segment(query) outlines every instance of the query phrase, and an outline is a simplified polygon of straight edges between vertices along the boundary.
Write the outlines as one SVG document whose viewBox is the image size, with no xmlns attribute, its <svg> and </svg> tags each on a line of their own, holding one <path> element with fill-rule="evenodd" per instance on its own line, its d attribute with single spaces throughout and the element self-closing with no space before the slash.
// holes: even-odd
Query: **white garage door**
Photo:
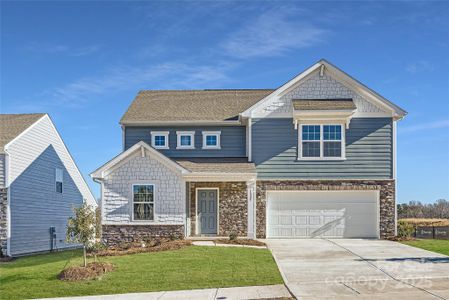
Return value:
<svg viewBox="0 0 449 300">
<path fill-rule="evenodd" d="M 378 237 L 378 211 L 377 207 L 378 191 L 269 191 L 267 194 L 267 238 L 303 238 L 318 237 L 341 238 L 361 238 Z"/>
</svg>

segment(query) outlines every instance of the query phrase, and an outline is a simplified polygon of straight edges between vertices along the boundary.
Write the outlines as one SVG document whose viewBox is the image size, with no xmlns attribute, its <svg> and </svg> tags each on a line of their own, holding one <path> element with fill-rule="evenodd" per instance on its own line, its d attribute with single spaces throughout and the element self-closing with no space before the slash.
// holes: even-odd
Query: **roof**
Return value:
<svg viewBox="0 0 449 300">
<path fill-rule="evenodd" d="M 249 163 L 247 158 L 175 158 L 175 162 L 176 162 L 184 168 L 194 173 L 256 173 L 255 163 Z"/>
<path fill-rule="evenodd" d="M 340 82 L 343 83 L 359 94 L 367 100 L 374 103 L 382 108 L 392 112 L 394 118 L 401 119 L 408 113 L 397 105 L 383 97 L 346 73 L 332 64 L 322 58 L 316 63 L 297 75 L 293 78 L 267 96 L 263 99 L 241 113 L 241 117 L 252 117 L 254 112 L 266 103 L 274 98 L 282 96 L 299 85 L 308 78 L 309 75 L 318 70 L 321 72 L 326 72 Z"/>
<path fill-rule="evenodd" d="M 227 121 L 238 120 L 238 115 L 274 91 L 271 89 L 255 89 L 241 90 L 235 89 L 233 90 L 150 90 L 140 91 L 121 119 L 120 124 L 135 124 L 151 122 L 186 122 L 193 121 L 198 122 L 203 121 L 208 122 Z"/>
<path fill-rule="evenodd" d="M 4 147 L 15 138 L 23 132 L 38 120 L 47 114 L 41 113 L 35 113 L 31 114 L 0 114 L 0 153 L 4 153 Z"/>
<path fill-rule="evenodd" d="M 295 110 L 355 110 L 356 106 L 352 99 L 293 99 L 292 102 Z"/>
</svg>

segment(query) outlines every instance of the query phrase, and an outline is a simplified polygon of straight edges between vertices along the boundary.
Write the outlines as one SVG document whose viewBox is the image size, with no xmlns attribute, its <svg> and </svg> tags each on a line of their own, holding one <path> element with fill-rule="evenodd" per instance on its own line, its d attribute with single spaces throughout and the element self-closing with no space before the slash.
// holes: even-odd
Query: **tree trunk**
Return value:
<svg viewBox="0 0 449 300">
<path fill-rule="evenodd" d="M 83 255 L 84 263 L 84 267 L 87 267 L 87 261 L 86 248 L 87 247 L 83 246 Z"/>
</svg>

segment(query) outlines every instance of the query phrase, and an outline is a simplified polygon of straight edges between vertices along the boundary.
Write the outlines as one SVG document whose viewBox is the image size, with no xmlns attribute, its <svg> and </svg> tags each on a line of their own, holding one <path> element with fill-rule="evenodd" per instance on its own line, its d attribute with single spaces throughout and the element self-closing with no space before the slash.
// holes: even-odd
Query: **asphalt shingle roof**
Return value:
<svg viewBox="0 0 449 300">
<path fill-rule="evenodd" d="M 177 158 L 173 160 L 186 169 L 192 172 L 197 173 L 256 173 L 255 164 L 248 162 L 247 158 Z"/>
<path fill-rule="evenodd" d="M 150 90 L 140 91 L 123 116 L 120 122 L 124 124 L 128 123 L 151 122 L 190 121 L 222 121 L 237 120 L 239 114 L 249 108 L 260 100 L 274 91 L 271 89 L 256 89 L 252 90 Z"/>
<path fill-rule="evenodd" d="M 4 153 L 4 146 L 16 137 L 33 124 L 39 119 L 45 115 L 44 113 L 36 113 L 32 114 L 0 114 L 0 153 Z"/>
<path fill-rule="evenodd" d="M 352 99 L 295 99 L 291 101 L 295 110 L 352 110 L 357 109 Z"/>
</svg>

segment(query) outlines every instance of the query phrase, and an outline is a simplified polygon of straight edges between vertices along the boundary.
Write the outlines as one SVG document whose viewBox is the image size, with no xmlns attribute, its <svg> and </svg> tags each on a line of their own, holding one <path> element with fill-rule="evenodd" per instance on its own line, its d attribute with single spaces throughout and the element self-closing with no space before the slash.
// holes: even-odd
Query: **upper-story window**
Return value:
<svg viewBox="0 0 449 300">
<path fill-rule="evenodd" d="M 177 149 L 194 149 L 194 140 L 195 132 L 193 131 L 177 131 Z"/>
<path fill-rule="evenodd" d="M 56 168 L 55 171 L 55 191 L 58 193 L 63 193 L 63 170 L 60 168 Z"/>
<path fill-rule="evenodd" d="M 221 147 L 220 140 L 221 132 L 219 131 L 204 131 L 202 132 L 203 136 L 203 149 L 220 149 Z"/>
<path fill-rule="evenodd" d="M 344 130 L 343 125 L 337 124 L 321 124 L 317 125 L 300 125 L 298 158 L 306 160 L 309 159 L 326 159 L 330 160 L 335 159 L 345 159 L 345 151 Z"/>
<path fill-rule="evenodd" d="M 157 149 L 169 149 L 169 132 L 167 131 L 152 131 L 151 134 L 151 142 L 153 147 Z"/>
</svg>

